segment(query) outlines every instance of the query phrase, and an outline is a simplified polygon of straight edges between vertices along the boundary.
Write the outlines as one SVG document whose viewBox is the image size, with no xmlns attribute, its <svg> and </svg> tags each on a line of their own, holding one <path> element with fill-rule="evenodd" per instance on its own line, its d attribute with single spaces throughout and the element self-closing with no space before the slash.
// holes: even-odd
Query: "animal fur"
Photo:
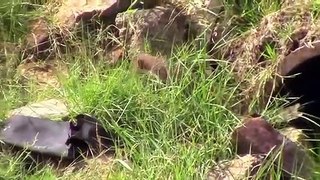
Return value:
<svg viewBox="0 0 320 180">
<path fill-rule="evenodd" d="M 169 73 L 168 72 L 168 68 L 166 62 L 163 58 L 153 56 L 148 54 L 142 53 L 143 54 L 139 54 L 134 62 L 134 66 L 137 71 L 141 73 L 150 73 L 155 75 L 159 77 L 164 82 L 168 80 Z"/>
</svg>

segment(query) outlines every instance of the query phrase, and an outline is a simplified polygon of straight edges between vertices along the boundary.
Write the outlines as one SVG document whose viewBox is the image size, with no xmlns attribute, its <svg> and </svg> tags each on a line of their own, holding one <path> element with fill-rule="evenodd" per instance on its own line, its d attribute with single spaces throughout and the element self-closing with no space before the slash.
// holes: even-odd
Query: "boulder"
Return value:
<svg viewBox="0 0 320 180">
<path fill-rule="evenodd" d="M 61 2 L 58 8 L 57 13 L 53 15 L 53 22 L 49 23 L 48 19 L 42 18 L 37 19 L 31 23 L 31 33 L 27 36 L 26 41 L 26 49 L 24 58 L 28 57 L 32 59 L 39 58 L 41 59 L 46 58 L 53 52 L 56 51 L 57 46 L 65 42 L 66 39 L 69 39 L 72 33 L 71 32 L 82 22 L 88 22 L 94 19 L 98 19 L 104 22 L 104 25 L 107 26 L 111 24 L 114 24 L 115 18 L 117 14 L 126 10 L 130 7 L 135 8 L 146 8 L 153 7 L 159 1 L 136 1 L 132 4 L 132 0 L 101 0 L 97 1 L 79 0 L 67 0 Z"/>
<path fill-rule="evenodd" d="M 124 45 L 131 50 L 138 51 L 142 51 L 146 48 L 144 46 L 146 39 L 150 43 L 149 45 L 151 52 L 159 52 L 165 54 L 170 54 L 171 50 L 173 46 L 180 45 L 186 41 L 186 37 L 188 33 L 188 27 L 187 16 L 183 14 L 181 10 L 173 6 L 168 6 L 163 7 L 159 6 L 152 9 L 136 10 L 138 11 L 132 12 L 120 13 L 116 18 L 116 25 L 120 30 L 120 38 Z"/>
<path fill-rule="evenodd" d="M 292 177 L 291 174 L 296 175 L 300 177 L 308 179 L 312 173 L 311 171 L 313 164 L 305 149 L 284 136 L 279 132 L 270 124 L 262 117 L 256 117 L 252 118 L 244 119 L 243 125 L 235 129 L 232 135 L 232 142 L 235 149 L 238 155 L 244 155 L 248 154 L 259 155 L 268 155 L 264 160 L 274 159 L 275 166 L 282 167 L 282 175 L 289 178 Z M 274 156 L 279 153 L 280 159 Z M 279 160 L 275 160 L 275 158 Z"/>
</svg>

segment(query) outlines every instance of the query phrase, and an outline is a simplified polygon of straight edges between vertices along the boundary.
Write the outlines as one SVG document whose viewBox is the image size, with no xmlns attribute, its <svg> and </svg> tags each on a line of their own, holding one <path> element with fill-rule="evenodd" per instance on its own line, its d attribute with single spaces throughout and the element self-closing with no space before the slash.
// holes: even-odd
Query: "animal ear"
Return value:
<svg viewBox="0 0 320 180">
<path fill-rule="evenodd" d="M 168 76 L 168 73 L 166 67 L 161 67 L 159 70 L 159 75 L 162 80 L 167 80 Z"/>
<path fill-rule="evenodd" d="M 138 62 L 136 62 L 138 67 L 136 68 L 140 69 L 143 69 L 144 65 L 144 64 L 143 60 L 139 59 L 135 60 Z"/>
<path fill-rule="evenodd" d="M 261 117 L 261 115 L 255 112 L 250 115 L 250 116 L 254 118 Z"/>
</svg>

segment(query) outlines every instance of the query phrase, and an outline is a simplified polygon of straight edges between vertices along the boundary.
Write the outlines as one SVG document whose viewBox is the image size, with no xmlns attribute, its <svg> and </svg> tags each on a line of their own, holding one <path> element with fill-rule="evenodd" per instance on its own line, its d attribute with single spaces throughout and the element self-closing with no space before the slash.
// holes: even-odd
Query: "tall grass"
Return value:
<svg viewBox="0 0 320 180">
<path fill-rule="evenodd" d="M 57 174 L 50 166 L 35 169 L 33 173 L 26 171 L 23 166 L 23 157 L 13 156 L 4 153 L 0 154 L 0 177 L 4 179 L 71 179 L 89 178 L 87 179 L 204 179 L 209 168 L 220 160 L 234 158 L 234 153 L 229 142 L 230 134 L 235 126 L 240 122 L 239 114 L 234 110 L 237 103 L 240 90 L 230 66 L 222 61 L 216 71 L 209 76 L 205 72 L 204 66 L 207 56 L 204 47 L 193 49 L 188 45 L 178 48 L 168 59 L 171 65 L 178 64 L 185 68 L 185 74 L 179 79 L 172 79 L 170 83 L 164 84 L 150 76 L 133 73 L 129 58 L 112 68 L 106 65 L 105 59 L 94 58 L 91 52 L 93 42 L 77 41 L 73 44 L 79 44 L 79 48 L 61 56 L 60 61 L 64 61 L 68 69 L 68 77 L 61 75 L 60 80 L 63 86 L 56 88 L 39 90 L 31 83 L 23 85 L 16 78 L 1 82 L 0 119 L 4 119 L 7 112 L 28 102 L 49 98 L 60 98 L 66 101 L 71 114 L 84 113 L 95 115 L 103 124 L 106 129 L 119 135 L 125 145 L 123 150 L 118 147 L 116 159 L 108 165 L 113 168 L 106 168 L 102 165 L 93 164 L 89 167 L 75 172 L 67 171 L 62 175 Z M 1 41 L 10 41 L 19 43 L 27 31 L 26 20 L 35 16 L 34 12 L 28 10 L 25 4 L 31 3 L 23 0 L 14 0 L 0 3 L 0 25 Z M 253 4 L 245 3 L 241 13 L 250 24 L 255 25 L 263 15 L 278 9 L 277 5 L 273 6 L 271 2 L 264 3 L 260 1 Z M 276 102 L 271 109 L 255 109 L 273 118 L 277 113 L 278 107 Z M 270 45 L 268 56 L 276 57 L 275 52 Z M 121 151 L 132 163 L 122 161 Z M 196 72 L 192 72 L 194 68 L 198 68 Z"/>
</svg>

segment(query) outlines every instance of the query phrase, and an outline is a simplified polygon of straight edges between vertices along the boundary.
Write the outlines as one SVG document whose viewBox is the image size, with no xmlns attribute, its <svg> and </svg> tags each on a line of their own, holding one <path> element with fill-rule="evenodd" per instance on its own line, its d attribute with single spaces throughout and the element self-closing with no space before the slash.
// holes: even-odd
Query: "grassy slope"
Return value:
<svg viewBox="0 0 320 180">
<path fill-rule="evenodd" d="M 237 101 L 234 97 L 239 91 L 239 86 L 235 82 L 229 67 L 223 63 L 219 70 L 213 75 L 213 80 L 205 77 L 203 73 L 199 71 L 199 77 L 195 80 L 188 71 L 182 81 L 173 81 L 169 87 L 154 81 L 146 76 L 138 76 L 131 72 L 129 63 L 125 62 L 112 69 L 103 65 L 103 59 L 98 63 L 93 64 L 91 54 L 86 51 L 87 42 L 83 43 L 79 51 L 64 55 L 61 61 L 65 61 L 69 69 L 69 79 L 61 77 L 62 88 L 37 90 L 32 84 L 23 87 L 8 73 L 2 74 L 6 77 L 1 80 L 0 118 L 4 118 L 6 112 L 10 109 L 21 106 L 25 102 L 57 97 L 65 99 L 69 105 L 71 113 L 93 113 L 102 120 L 106 128 L 116 131 L 126 141 L 125 153 L 133 162 L 130 166 L 118 158 L 109 164 L 110 169 L 96 162 L 91 164 L 88 169 L 72 173 L 68 170 L 59 178 L 66 179 L 78 179 L 82 178 L 95 179 L 108 178 L 115 179 L 203 179 L 209 167 L 213 165 L 215 161 L 234 157 L 234 153 L 230 148 L 229 135 L 233 128 L 239 121 L 238 114 L 233 113 L 231 109 Z M 36 15 L 26 11 L 21 4 L 24 0 L 12 0 L 8 3 L 3 0 L 0 4 L 1 17 L 0 24 L 1 42 L 20 42 L 26 31 L 24 21 Z M 0 153 L 0 177 L 4 179 L 54 179 L 58 176 L 50 166 L 37 169 L 36 173 L 32 174 L 23 169 L 21 161 L 24 157 L 10 156 Z M 264 4 L 243 5 L 248 9 L 241 13 L 248 22 L 237 29 L 241 32 L 248 29 L 258 23 L 260 18 L 265 14 L 277 10 L 278 6 L 270 6 L 271 2 L 265 1 Z M 170 60 L 174 62 L 183 61 L 189 69 L 192 65 L 201 64 L 206 56 L 204 49 L 187 51 L 181 46 Z M 278 108 L 268 109 L 265 113 L 265 108 L 259 110 L 272 119 Z M 3 68 L 11 66 L 10 62 L 20 61 L 15 57 L 7 56 L 6 63 Z"/>
</svg>

